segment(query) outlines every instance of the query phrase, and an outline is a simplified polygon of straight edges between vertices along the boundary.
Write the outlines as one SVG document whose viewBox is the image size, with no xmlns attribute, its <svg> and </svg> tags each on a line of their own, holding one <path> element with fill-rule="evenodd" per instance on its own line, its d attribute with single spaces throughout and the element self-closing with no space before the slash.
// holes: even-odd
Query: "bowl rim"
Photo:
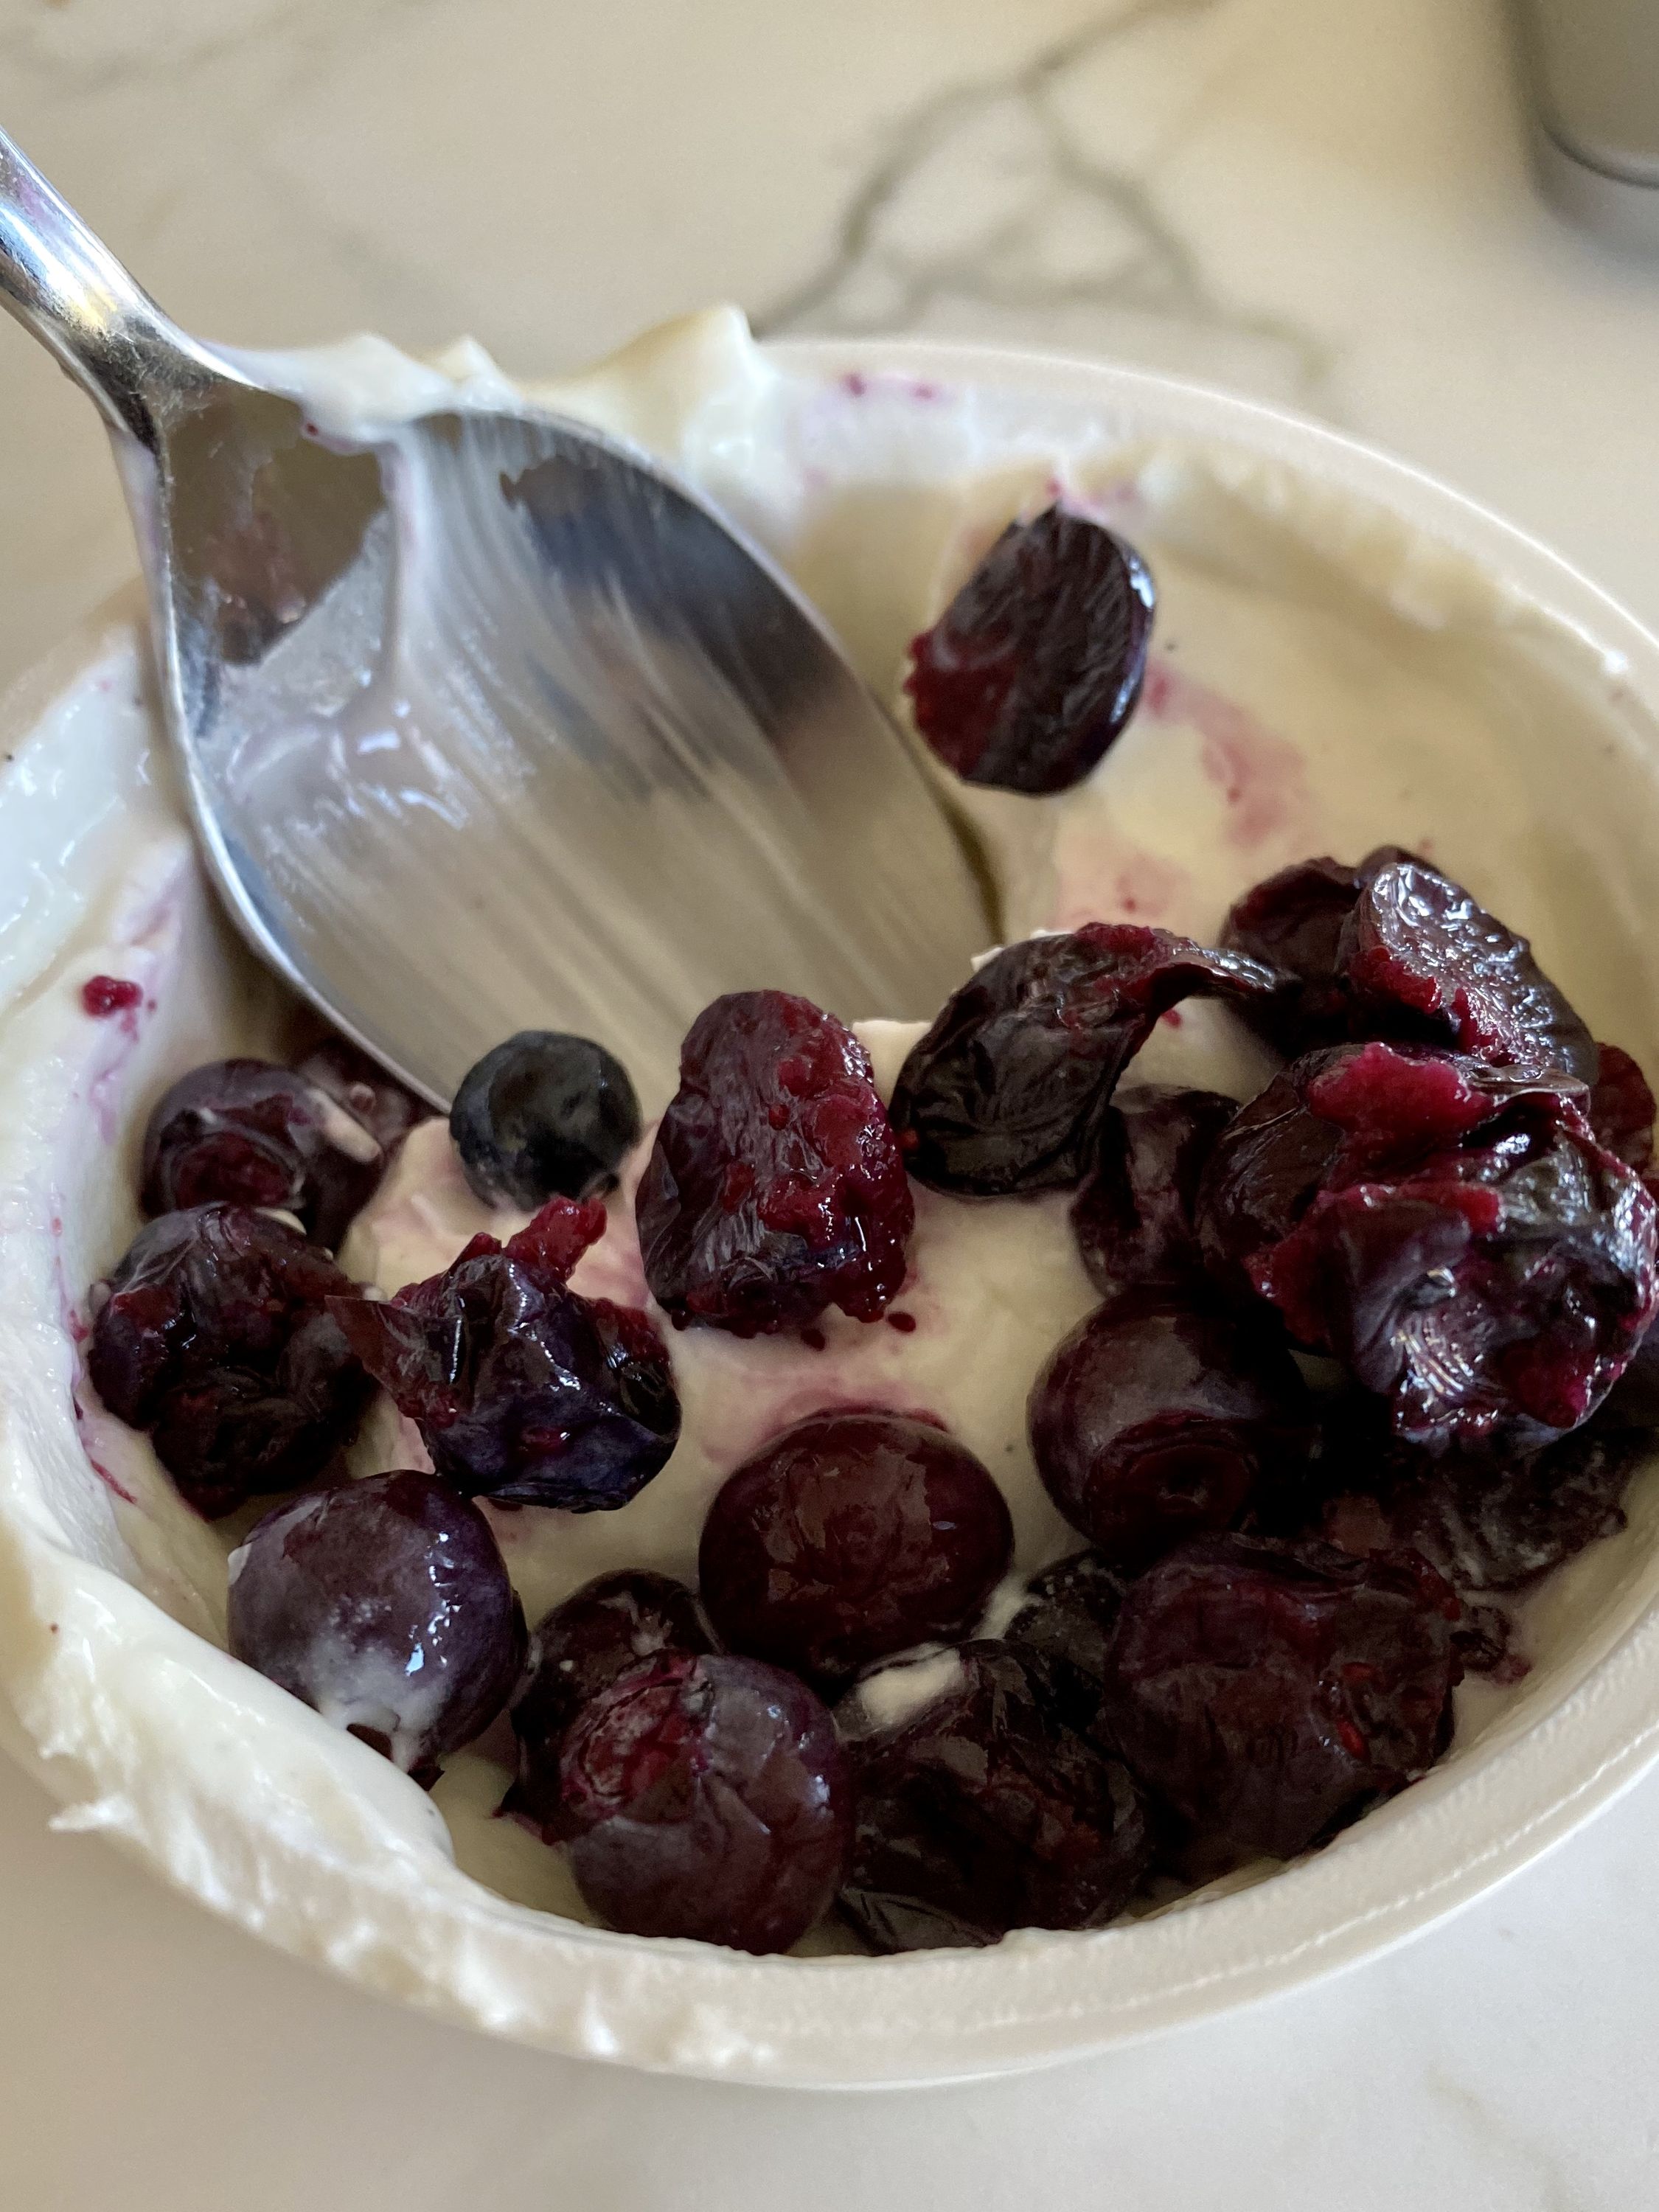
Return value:
<svg viewBox="0 0 1659 2212">
<path fill-rule="evenodd" d="M 386 1959 L 332 1956 L 308 1913 L 279 1927 L 253 1917 L 213 1883 L 196 1890 L 203 1900 L 298 1953 L 453 2019 L 554 2051 L 703 2078 L 804 2087 L 913 2087 L 1006 2073 L 1099 2053 L 1233 2010 L 1382 1953 L 1468 1905 L 1559 1842 L 1659 1760 L 1659 1601 L 1650 1606 L 1534 1720 L 1481 1738 L 1451 1773 L 1438 1770 L 1303 1863 L 1200 1906 L 1092 1933 L 1024 1931 L 993 1948 L 877 1959 L 753 1960 L 699 1945 L 623 1936 L 550 1918 L 510 1954 L 570 1984 L 558 2003 L 532 2019 L 494 2017 L 438 1972 L 423 1981 Z M 1413 465 L 1294 411 L 1161 374 L 1054 352 L 921 338 L 772 339 L 762 353 L 783 368 L 826 378 L 853 372 L 989 386 L 1096 404 L 1126 436 L 1193 437 L 1270 460 L 1373 502 L 1422 536 L 1463 553 L 1593 645 L 1659 720 L 1659 638 L 1598 586 L 1538 540 Z M 76 1793 L 75 1761 L 38 1757 L 24 1742 L 30 1765 L 60 1798 Z M 314 1882 L 317 1870 L 290 1837 L 264 1838 L 270 1862 Z M 476 1936 L 499 1921 L 483 1891 L 461 1935 Z M 118 1837 L 155 1867 L 161 1854 L 140 1836 Z"/>
</svg>

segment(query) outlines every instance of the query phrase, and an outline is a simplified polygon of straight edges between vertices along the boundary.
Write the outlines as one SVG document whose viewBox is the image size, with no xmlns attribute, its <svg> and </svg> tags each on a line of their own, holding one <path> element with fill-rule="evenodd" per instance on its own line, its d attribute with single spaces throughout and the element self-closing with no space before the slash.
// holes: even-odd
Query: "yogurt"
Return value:
<svg viewBox="0 0 1659 2212">
<path fill-rule="evenodd" d="M 1653 725 L 1619 661 L 1459 548 L 1265 450 L 1146 433 L 1103 404 L 891 374 L 832 375 L 757 351 L 735 314 L 717 312 L 655 335 L 592 375 L 534 395 L 653 447 L 778 554 L 842 634 L 869 681 L 894 694 L 907 639 L 932 619 L 1005 522 L 1062 494 L 1133 538 L 1155 570 L 1161 604 L 1143 706 L 1127 732 L 1085 785 L 1047 801 L 957 790 L 993 856 L 1009 938 L 1097 917 L 1157 923 L 1206 940 L 1239 891 L 1293 858 L 1395 842 L 1425 852 L 1528 935 L 1595 1029 L 1659 1074 L 1659 966 L 1647 947 L 1649 856 L 1659 845 Z M 222 1653 L 225 1559 L 252 1516 L 208 1527 L 181 1506 L 143 1440 L 101 1414 L 78 1379 L 83 1295 L 135 1230 L 135 1135 L 162 1085 L 198 1060 L 243 1048 L 283 1055 L 286 1009 L 223 933 L 196 866 L 144 676 L 132 609 L 119 609 L 105 635 L 15 707 L 0 796 L 4 1072 L 0 1074 L 0 1361 L 17 1388 L 0 1417 L 0 1666 L 21 1749 L 46 1767 L 74 1826 L 105 1827 L 242 1923 L 374 1983 L 512 2033 L 605 2054 L 634 1997 L 588 2014 L 550 1913 L 580 1913 L 558 1856 L 492 1814 L 506 1778 L 488 1743 L 453 1762 L 434 1797 Z M 668 1330 L 685 1432 L 665 1471 L 613 1514 L 496 1513 L 494 1524 L 531 1616 L 603 1569 L 636 1564 L 690 1576 L 707 1504 L 726 1474 L 780 1426 L 830 1405 L 876 1405 L 936 1414 L 990 1467 L 1011 1503 L 1021 1575 L 1078 1546 L 1037 1482 L 1024 1439 L 1024 1395 L 1054 1343 L 1093 1303 L 1059 1197 L 977 1205 L 920 1189 L 902 1329 L 826 1316 L 823 1345 Z M 438 1121 L 414 1132 L 341 1255 L 349 1271 L 389 1291 L 442 1268 L 479 1228 L 503 1236 L 522 1222 L 471 1197 Z M 500 397 L 500 372 L 470 345 L 424 366 L 366 341 L 276 365 L 322 416 L 343 426 Z M 1638 1497 L 1633 1531 L 1558 1577 L 1527 1632 L 1541 1663 L 1530 1692 L 1481 1692 L 1460 1723 L 1460 1745 L 1511 1726 L 1630 1585 L 1649 1508 Z M 1188 1005 L 1162 1024 L 1127 1079 L 1191 1082 L 1248 1097 L 1267 1073 L 1259 1048 L 1218 1008 Z M 701 2065 L 730 2027 L 698 2014 L 672 1944 L 629 1972 L 667 2021 L 652 2063 L 674 2063 L 678 2033 Z M 645 1300 L 630 1205 L 636 1158 L 574 1286 L 633 1304 Z M 417 1436 L 382 1401 L 356 1447 L 357 1470 L 425 1462 Z M 916 1031 L 872 1010 L 860 1030 L 885 1094 Z M 96 972 L 141 982 L 143 1005 L 106 1022 L 84 1012 L 79 989 Z"/>
</svg>

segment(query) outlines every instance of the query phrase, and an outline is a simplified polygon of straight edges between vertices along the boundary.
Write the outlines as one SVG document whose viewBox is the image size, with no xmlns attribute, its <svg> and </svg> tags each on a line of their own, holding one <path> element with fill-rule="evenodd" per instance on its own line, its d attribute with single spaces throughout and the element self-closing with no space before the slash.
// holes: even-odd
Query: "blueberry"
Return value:
<svg viewBox="0 0 1659 2212">
<path fill-rule="evenodd" d="M 1276 1330 L 1253 1315 L 1231 1315 L 1203 1292 L 1126 1291 L 1095 1311 L 1063 1341 L 1031 1389 L 1029 1411 L 1031 1444 L 1039 1474 L 1058 1508 L 1096 1547 L 1109 1566 L 1132 1575 L 1187 1537 L 1229 1527 L 1261 1490 L 1269 1489 L 1305 1457 L 1310 1437 L 1308 1398 L 1301 1376 Z"/>
<path fill-rule="evenodd" d="M 853 1733 L 848 1747 L 856 1784 L 855 1831 L 842 1909 L 875 1949 L 884 1952 L 994 1944 L 1014 1927 L 1100 1928 L 1117 1917 L 1147 1869 L 1152 1850 L 1146 1803 L 1125 1765 L 1064 1726 L 1048 1708 L 1023 1658 L 1006 1644 L 984 1640 L 960 1647 L 954 1679 L 915 1714 L 868 1733 Z"/>
<path fill-rule="evenodd" d="M 636 1218 L 647 1282 L 676 1326 L 719 1327 L 742 1337 L 811 1326 L 832 1304 L 862 1322 L 876 1322 L 902 1285 L 915 1206 L 902 1161 L 861 1043 L 840 1021 L 802 998 L 771 990 L 724 995 L 699 1015 L 682 1045 L 679 1087 L 664 1115 L 635 1197 Z"/>
<path fill-rule="evenodd" d="M 325 1085 L 295 1070 L 250 1058 L 235 1058 L 200 1066 L 173 1084 L 154 1109 L 144 1135 L 142 1203 L 155 1216 L 218 1201 L 292 1212 L 321 1244 L 336 1249 L 354 1216 L 371 1198 L 385 1171 L 387 1153 L 377 1136 Z"/>
<path fill-rule="evenodd" d="M 1449 1586 L 1414 1552 L 1357 1559 L 1319 1542 L 1278 1542 L 1228 1534 L 1198 1539 L 1171 1553 L 1128 1587 L 1112 1638 L 1105 1721 L 1108 1735 L 1144 1785 L 1202 1837 L 1240 1852 L 1290 1858 L 1426 1769 L 1443 1749 L 1450 1727 L 1449 1700 L 1460 1671 L 1454 1640 L 1462 1610 Z"/>
<path fill-rule="evenodd" d="M 714 1649 L 710 1630 L 692 1590 L 668 1576 L 641 1569 L 626 1569 L 599 1575 L 543 1616 L 533 1639 L 530 1674 L 513 1707 L 512 1722 L 519 1748 L 519 1774 L 504 1807 L 536 1822 L 550 1842 L 562 1828 L 558 1766 L 566 1736 L 585 1707 L 623 1674 L 650 1660 L 670 1653 L 702 1654 Z"/>
<path fill-rule="evenodd" d="M 1024 1602 L 1008 1626 L 1005 1641 L 1022 1662 L 1042 1705 L 1066 1725 L 1085 1736 L 1096 1724 L 1106 1680 L 1110 1637 L 1128 1580 L 1093 1551 L 1086 1551 L 1067 1557 L 1031 1578 Z"/>
<path fill-rule="evenodd" d="M 239 1205 L 211 1204 L 165 1214 L 146 1224 L 94 1297 L 95 1311 L 88 1352 L 89 1377 L 108 1411 L 133 1427 L 151 1431 L 157 1455 L 185 1499 L 210 1519 L 233 1510 L 251 1495 L 295 1487 L 319 1474 L 354 1433 L 371 1388 L 325 1303 L 355 1305 L 356 1289 L 323 1251 L 286 1222 Z"/>
<path fill-rule="evenodd" d="M 730 1648 L 764 1659 L 819 1684 L 843 1682 L 869 1662 L 927 1641 L 951 1641 L 970 1632 L 1008 1564 L 1013 1541 L 1008 1509 L 994 1479 L 968 1449 L 931 1425 L 875 1410 L 817 1414 L 790 1427 L 730 1477 L 714 1498 L 702 1531 L 699 1563 L 702 1598 L 715 1626 Z"/>
<path fill-rule="evenodd" d="M 485 1203 L 535 1208 L 554 1196 L 584 1199 L 614 1186 L 621 1162 L 641 1134 L 639 1100 L 626 1071 L 611 1053 L 592 1040 L 552 1032 L 525 1030 L 484 1054 L 463 1079 L 450 1112 L 450 1128 L 468 1183 Z"/>
<path fill-rule="evenodd" d="M 404 1287 L 388 1303 L 333 1297 L 328 1305 L 356 1358 L 420 1430 L 439 1474 L 465 1495 L 580 1511 L 611 1510 L 627 1504 L 665 1464 L 679 1433 L 680 1410 L 666 1352 L 646 1314 L 569 1291 L 568 1272 L 605 1227 L 604 1206 L 556 1198 L 504 1247 L 484 1233 L 474 1238 L 444 1273 Z"/>
<path fill-rule="evenodd" d="M 505 1705 L 524 1662 L 525 1622 L 495 1537 L 480 1510 L 431 1474 L 396 1470 L 293 1499 L 264 1516 L 230 1558 L 228 1632 L 232 1653 L 422 1781 L 435 1778 L 437 1759 L 479 1735 Z"/>
<path fill-rule="evenodd" d="M 1030 522 L 1012 524 L 1005 531 L 933 627 L 913 641 L 907 686 L 918 728 L 939 759 L 971 784 L 1036 795 L 1068 789 L 1088 775 L 1126 726 L 1141 692 L 1156 600 L 1152 577 L 1135 550 L 1097 522 L 1055 505 Z"/>
<path fill-rule="evenodd" d="M 1200 1244 L 1218 1280 L 1236 1294 L 1253 1290 L 1277 1306 L 1296 1342 L 1340 1358 L 1359 1384 L 1389 1400 L 1395 1437 L 1439 1453 L 1451 1448 L 1524 1455 L 1585 1421 L 1631 1363 L 1659 1307 L 1659 1212 L 1635 1171 L 1595 1141 L 1571 1077 L 1533 1078 L 1430 1048 L 1371 1043 L 1325 1048 L 1293 1063 L 1223 1131 L 1204 1170 L 1195 1207 Z"/>
<path fill-rule="evenodd" d="M 748 1658 L 667 1651 L 619 1676 L 585 1705 L 566 1738 L 561 1764 L 561 1801 L 571 1831 L 570 1866 L 587 1905 L 611 1927 L 629 1933 L 694 1938 L 757 1954 L 785 1951 L 830 1908 L 844 1873 L 851 1820 L 850 1779 L 830 1714 L 810 1689 L 787 1674 Z"/>
<path fill-rule="evenodd" d="M 952 997 L 902 1064 L 891 1101 L 890 1121 L 909 1175 L 933 1188 L 960 1195 L 993 1197 L 1075 1187 L 1095 1168 L 1115 1085 L 1164 1012 L 1189 997 L 1270 998 L 1279 987 L 1273 969 L 1241 953 L 1210 950 L 1163 929 L 1119 921 L 1086 924 L 1075 932 L 1040 936 L 1008 946 L 987 961 Z"/>
</svg>

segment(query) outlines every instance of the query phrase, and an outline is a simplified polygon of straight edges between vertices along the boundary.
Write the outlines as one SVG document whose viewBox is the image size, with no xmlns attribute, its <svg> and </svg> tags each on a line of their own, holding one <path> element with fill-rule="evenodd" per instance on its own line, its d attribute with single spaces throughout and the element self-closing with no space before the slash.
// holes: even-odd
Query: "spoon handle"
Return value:
<svg viewBox="0 0 1659 2212">
<path fill-rule="evenodd" d="M 0 132 L 0 301 L 47 347 L 94 399 L 111 427 L 154 452 L 159 444 L 159 423 L 172 400 L 225 379 L 226 372 L 177 328 L 3 132 Z"/>
</svg>

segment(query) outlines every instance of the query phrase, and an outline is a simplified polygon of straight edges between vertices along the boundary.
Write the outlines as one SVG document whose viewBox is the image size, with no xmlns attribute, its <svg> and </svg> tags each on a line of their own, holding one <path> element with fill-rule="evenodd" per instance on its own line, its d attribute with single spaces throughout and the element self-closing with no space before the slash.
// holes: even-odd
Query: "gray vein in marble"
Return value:
<svg viewBox="0 0 1659 2212">
<path fill-rule="evenodd" d="M 1511 2122 L 1493 2111 L 1475 2090 L 1437 2066 L 1425 2070 L 1423 2081 L 1432 2094 L 1458 2116 L 1460 2122 L 1483 2148 L 1513 2167 L 1522 2169 L 1531 2193 L 1525 2200 L 1517 2194 L 1508 2200 L 1516 2212 L 1525 2204 L 1528 2212 L 1590 2212 L 1589 2203 L 1572 2184 L 1556 2155 L 1519 2137 Z"/>
<path fill-rule="evenodd" d="M 392 18 L 422 14 L 440 0 L 281 0 L 262 19 L 229 27 L 205 23 L 192 34 L 161 36 L 112 52 L 67 52 L 44 42 L 38 29 L 42 20 L 69 12 L 74 0 L 39 0 L 37 8 L 13 6 L 0 15 L 0 58 L 9 68 L 27 72 L 51 90 L 67 89 L 80 96 L 140 86 L 146 78 L 202 71 L 223 60 L 246 60 L 252 53 L 275 57 L 286 66 L 275 89 L 292 94 L 312 82 L 333 55 L 371 35 Z"/>
<path fill-rule="evenodd" d="M 884 149 L 851 194 L 823 265 L 796 289 L 752 317 L 757 331 L 856 335 L 947 328 L 984 335 L 987 317 L 1028 338 L 1055 337 L 1082 318 L 1111 324 L 1127 316 L 1267 349 L 1280 358 L 1280 379 L 1301 404 L 1328 411 L 1333 352 L 1320 338 L 1278 315 L 1231 304 L 1208 282 L 1197 256 L 1158 207 L 1150 175 L 1116 167 L 1080 142 L 1060 98 L 1082 67 L 1155 22 L 1215 15 L 1220 0 L 1139 0 L 1092 18 L 1006 76 L 945 88 L 909 110 L 884 134 Z M 1043 249 L 1062 225 L 1073 234 L 1073 268 L 1056 268 Z M 941 237 L 938 216 L 941 179 L 951 210 Z"/>
</svg>

